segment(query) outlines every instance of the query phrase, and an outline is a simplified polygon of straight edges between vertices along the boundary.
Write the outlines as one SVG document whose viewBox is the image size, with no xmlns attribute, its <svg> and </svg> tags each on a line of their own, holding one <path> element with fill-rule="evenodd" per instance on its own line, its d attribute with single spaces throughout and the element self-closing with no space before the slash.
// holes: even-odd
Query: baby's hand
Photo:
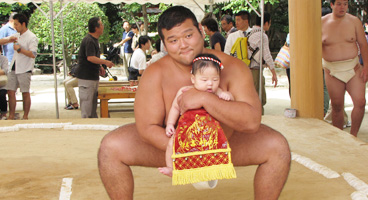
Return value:
<svg viewBox="0 0 368 200">
<path fill-rule="evenodd" d="M 226 91 L 223 91 L 219 96 L 219 98 L 227 101 L 233 100 L 233 97 L 231 93 Z"/>
<path fill-rule="evenodd" d="M 166 134 L 169 138 L 170 137 L 175 133 L 175 129 L 174 125 L 170 124 L 169 123 L 166 127 Z"/>
</svg>

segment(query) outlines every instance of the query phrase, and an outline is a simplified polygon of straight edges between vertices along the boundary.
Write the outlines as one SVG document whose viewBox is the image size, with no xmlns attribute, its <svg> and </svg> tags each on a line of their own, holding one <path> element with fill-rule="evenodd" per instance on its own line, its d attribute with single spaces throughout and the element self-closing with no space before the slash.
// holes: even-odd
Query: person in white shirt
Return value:
<svg viewBox="0 0 368 200">
<path fill-rule="evenodd" d="M 230 55 L 231 49 L 238 37 L 245 37 L 247 33 L 249 33 L 251 30 L 250 26 L 249 28 L 249 24 L 250 14 L 246 11 L 241 11 L 236 14 L 235 15 L 235 20 L 236 28 L 239 30 L 232 33 L 227 37 L 225 45 L 224 53 Z"/>
<path fill-rule="evenodd" d="M 264 31 L 268 31 L 271 25 L 271 15 L 265 11 L 264 16 L 264 20 L 263 31 L 261 31 L 261 17 L 257 16 L 256 21 L 256 25 L 253 26 L 249 34 L 248 39 L 249 46 L 248 49 L 248 56 L 251 61 L 249 66 L 251 70 L 253 76 L 254 86 L 259 94 L 259 81 L 260 73 L 263 75 L 263 71 L 260 70 L 260 57 L 259 50 L 257 54 L 257 49 L 260 50 L 261 48 L 261 35 L 263 38 L 263 46 L 262 59 L 264 60 L 262 63 L 267 65 L 270 69 L 272 73 L 272 82 L 276 88 L 277 84 L 277 76 L 274 67 L 274 63 L 269 47 L 269 42 L 268 37 Z M 264 109 L 263 107 L 266 103 L 265 80 L 264 76 L 262 79 L 262 114 L 264 114 Z M 249 50 L 253 49 L 254 51 Z"/>
<path fill-rule="evenodd" d="M 138 49 L 136 49 L 133 53 L 130 64 L 128 69 L 129 73 L 129 75 L 128 79 L 130 83 L 131 87 L 132 86 L 138 85 L 138 77 L 142 75 L 147 66 L 146 62 L 146 53 L 145 53 L 150 47 L 151 46 L 150 39 L 148 36 L 140 36 L 138 42 Z"/>
<path fill-rule="evenodd" d="M 17 42 L 14 43 L 13 47 L 15 52 L 9 67 L 8 76 L 8 82 L 6 87 L 8 91 L 9 105 L 9 115 L 8 119 L 14 119 L 15 115 L 16 101 L 15 92 L 19 86 L 23 99 L 23 108 L 24 110 L 23 119 L 28 119 L 28 115 L 30 110 L 31 103 L 30 90 L 31 75 L 34 68 L 35 60 L 36 55 L 37 57 L 38 40 L 35 34 L 30 31 L 27 27 L 28 23 L 28 19 L 25 15 L 21 14 L 17 14 L 13 16 L 14 22 L 14 27 L 17 31 L 16 35 L 18 38 Z"/>
</svg>

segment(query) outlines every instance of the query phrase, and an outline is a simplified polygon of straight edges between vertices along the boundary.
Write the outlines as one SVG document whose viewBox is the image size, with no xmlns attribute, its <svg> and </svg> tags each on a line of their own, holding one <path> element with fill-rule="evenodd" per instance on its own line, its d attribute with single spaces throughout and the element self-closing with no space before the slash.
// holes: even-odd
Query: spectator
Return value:
<svg viewBox="0 0 368 200">
<path fill-rule="evenodd" d="M 219 31 L 218 26 L 218 24 L 216 20 L 212 18 L 207 18 L 203 20 L 202 21 L 201 23 L 204 28 L 205 33 L 210 36 L 210 43 L 211 49 L 213 49 L 224 52 L 223 51 L 225 46 L 226 40 Z"/>
<path fill-rule="evenodd" d="M 263 30 L 261 30 L 261 17 L 257 15 L 256 21 L 256 25 L 253 26 L 248 38 L 249 45 L 248 48 L 248 55 L 251 61 L 249 67 L 252 73 L 254 85 L 258 93 L 260 92 L 259 81 L 260 74 L 262 74 L 262 81 L 261 85 L 262 93 L 262 114 L 264 114 L 264 110 L 263 106 L 267 103 L 266 102 L 265 79 L 263 75 L 263 71 L 260 70 L 260 58 L 257 52 L 261 49 L 261 37 L 263 37 L 263 47 L 262 58 L 265 62 L 262 63 L 267 65 L 272 73 L 272 82 L 276 88 L 277 84 L 277 76 L 274 67 L 274 63 L 269 47 L 269 42 L 268 37 L 264 31 L 268 31 L 271 25 L 271 16 L 268 12 L 264 12 L 264 19 Z M 249 50 L 254 48 L 254 51 Z"/>
<path fill-rule="evenodd" d="M 232 33 L 238 30 L 234 27 L 234 23 L 232 17 L 229 15 L 224 15 L 221 19 L 221 26 L 222 28 L 226 33 L 225 39 L 226 38 Z"/>
<path fill-rule="evenodd" d="M 236 14 L 235 15 L 235 21 L 237 29 L 238 30 L 232 33 L 227 37 L 225 46 L 224 53 L 230 55 L 231 49 L 238 37 L 245 37 L 251 30 L 251 28 L 249 26 L 249 22 L 250 16 L 248 12 L 246 11 L 241 11 Z"/>
<path fill-rule="evenodd" d="M 131 86 L 139 85 L 138 84 L 138 77 L 142 75 L 147 66 L 146 56 L 145 52 L 149 49 L 151 45 L 150 42 L 150 38 L 147 36 L 141 36 L 140 38 L 139 36 L 138 46 L 139 44 L 138 49 L 134 51 L 128 71 L 129 71 L 129 81 Z"/>
<path fill-rule="evenodd" d="M 81 118 L 98 118 L 96 110 L 97 108 L 97 94 L 99 82 L 99 75 L 103 75 L 106 73 L 104 69 L 100 64 L 104 64 L 110 68 L 115 65 L 111 61 L 100 59 L 100 51 L 98 39 L 103 33 L 104 27 L 99 17 L 94 17 L 89 20 L 88 24 L 88 28 L 89 32 L 84 38 L 81 43 L 79 51 L 78 58 L 79 67 L 77 73 L 78 82 L 81 113 Z"/>
<path fill-rule="evenodd" d="M 122 36 L 122 40 L 118 43 L 116 43 L 112 46 L 117 47 L 121 45 L 122 45 L 120 52 L 120 55 L 123 60 L 124 65 L 127 78 L 129 76 L 128 69 L 128 68 L 133 51 L 132 46 L 132 39 L 134 35 L 135 34 L 131 31 L 130 30 L 130 26 L 129 22 L 125 21 L 123 24 L 124 31 Z"/>
<path fill-rule="evenodd" d="M 8 82 L 6 87 L 8 91 L 9 105 L 9 115 L 8 119 L 15 120 L 16 96 L 15 94 L 18 87 L 19 87 L 22 94 L 23 102 L 23 109 L 24 111 L 22 119 L 27 120 L 31 105 L 30 89 L 32 70 L 34 69 L 35 59 L 37 55 L 38 42 L 38 38 L 27 28 L 28 24 L 28 19 L 25 15 L 21 14 L 17 14 L 13 16 L 14 23 L 14 27 L 17 31 L 19 33 L 19 37 L 16 43 L 14 43 L 13 48 L 16 51 L 13 56 L 8 74 Z"/>
<path fill-rule="evenodd" d="M 0 28 L 0 39 L 8 37 L 15 34 L 17 32 L 14 27 L 14 21 L 13 16 L 18 13 L 14 12 L 10 14 L 9 20 L 7 24 Z M 6 56 L 9 63 L 8 64 L 9 66 L 14 54 L 13 44 L 12 42 L 5 45 L 3 45 L 3 55 Z"/>
<path fill-rule="evenodd" d="M 69 73 L 69 75 L 63 82 L 66 92 L 66 96 L 68 100 L 68 105 L 64 108 L 67 110 L 79 109 L 78 108 L 79 104 L 75 93 L 74 87 L 78 87 L 78 79 L 76 76 L 76 72 L 79 65 L 76 63 L 74 64 L 73 64 Z"/>
<path fill-rule="evenodd" d="M 6 120 L 7 118 L 7 101 L 6 97 L 7 91 L 5 87 L 6 86 L 2 86 L 1 88 L 0 86 L 0 120 Z M 6 57 L 2 55 L 0 55 L 0 76 L 7 76 L 8 70 L 8 61 Z M 0 45 L 0 47 L 0 52 L 2 49 Z"/>
</svg>

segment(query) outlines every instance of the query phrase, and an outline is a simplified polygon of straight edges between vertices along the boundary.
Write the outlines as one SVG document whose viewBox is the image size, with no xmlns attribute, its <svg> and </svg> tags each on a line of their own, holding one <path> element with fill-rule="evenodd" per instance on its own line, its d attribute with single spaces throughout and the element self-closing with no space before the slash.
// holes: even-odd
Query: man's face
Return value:
<svg viewBox="0 0 368 200">
<path fill-rule="evenodd" d="M 130 28 L 130 26 L 128 22 L 124 22 L 123 27 L 126 32 L 128 32 Z"/>
<path fill-rule="evenodd" d="M 102 22 L 101 21 L 100 19 L 98 22 L 99 23 L 99 27 L 96 27 L 96 33 L 98 33 L 98 35 L 102 35 L 104 30 L 104 26 Z"/>
<path fill-rule="evenodd" d="M 200 53 L 204 50 L 204 40 L 197 27 L 193 25 L 192 19 L 186 19 L 184 22 L 175 27 L 170 30 L 162 29 L 162 31 L 164 38 L 164 43 L 167 51 L 170 56 L 176 61 L 182 64 L 187 65 L 191 65 L 194 58 Z"/>
<path fill-rule="evenodd" d="M 337 17 L 341 17 L 345 16 L 346 13 L 348 9 L 348 0 L 336 0 L 334 5 L 331 3 L 330 5 L 333 11 L 333 14 L 337 16 Z"/>
<path fill-rule="evenodd" d="M 244 31 L 248 29 L 249 24 L 247 19 L 245 20 L 242 19 L 241 16 L 235 16 L 235 21 L 237 29 L 240 30 Z"/>
<path fill-rule="evenodd" d="M 15 28 L 17 32 L 22 33 L 23 33 L 25 28 L 26 28 L 25 21 L 22 25 L 18 20 L 15 19 L 14 22 L 14 30 Z"/>
<path fill-rule="evenodd" d="M 204 31 L 208 36 L 210 32 L 207 27 L 208 26 L 203 26 L 204 30 Z"/>
<path fill-rule="evenodd" d="M 222 20 L 221 22 L 221 26 L 224 31 L 227 32 L 230 30 L 231 26 L 232 25 L 228 24 L 226 20 Z"/>
<path fill-rule="evenodd" d="M 212 93 L 215 93 L 217 90 L 219 86 L 220 81 L 220 77 L 218 72 L 214 66 L 206 66 L 205 68 L 198 70 L 198 72 L 194 75 L 191 76 L 191 79 L 192 83 L 196 89 L 200 91 L 204 91 Z"/>
</svg>

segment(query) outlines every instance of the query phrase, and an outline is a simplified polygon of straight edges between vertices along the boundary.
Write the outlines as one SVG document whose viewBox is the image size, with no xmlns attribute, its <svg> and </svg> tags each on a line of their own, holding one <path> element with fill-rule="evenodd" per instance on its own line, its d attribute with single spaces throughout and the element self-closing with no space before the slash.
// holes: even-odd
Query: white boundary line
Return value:
<svg viewBox="0 0 368 200">
<path fill-rule="evenodd" d="M 73 178 L 63 178 L 61 187 L 59 200 L 70 200 L 70 199 L 72 192 L 72 182 Z"/>
<path fill-rule="evenodd" d="M 333 178 L 337 178 L 340 177 L 340 174 L 335 171 L 334 171 L 329 168 L 314 161 L 306 157 L 300 155 L 296 153 L 292 152 L 292 160 L 293 160 L 303 165 L 309 169 L 318 173 L 324 176 L 329 179 Z"/>
</svg>

